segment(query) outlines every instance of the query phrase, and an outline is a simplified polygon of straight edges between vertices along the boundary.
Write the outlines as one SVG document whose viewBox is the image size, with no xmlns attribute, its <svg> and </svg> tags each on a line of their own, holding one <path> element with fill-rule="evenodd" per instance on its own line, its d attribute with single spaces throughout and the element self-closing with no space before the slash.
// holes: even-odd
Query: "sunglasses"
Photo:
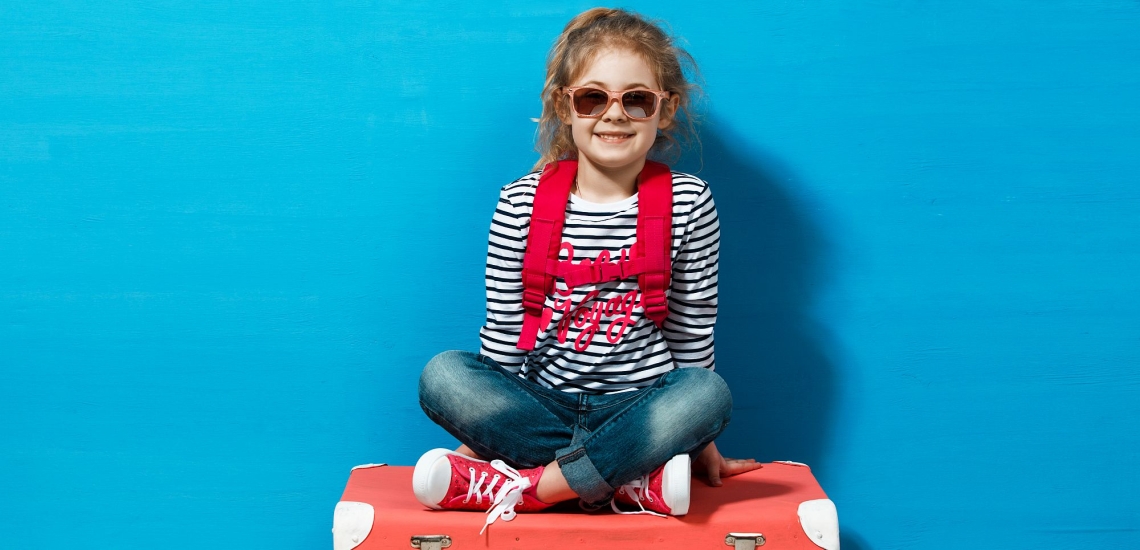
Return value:
<svg viewBox="0 0 1140 550">
<path fill-rule="evenodd" d="M 571 103 L 577 115 L 584 118 L 598 118 L 607 110 L 613 101 L 618 101 L 625 115 L 632 120 L 646 120 L 654 116 L 662 99 L 668 99 L 672 93 L 665 91 L 642 89 L 636 89 L 620 91 L 606 90 L 592 87 L 579 86 L 562 88 L 571 98 Z"/>
</svg>

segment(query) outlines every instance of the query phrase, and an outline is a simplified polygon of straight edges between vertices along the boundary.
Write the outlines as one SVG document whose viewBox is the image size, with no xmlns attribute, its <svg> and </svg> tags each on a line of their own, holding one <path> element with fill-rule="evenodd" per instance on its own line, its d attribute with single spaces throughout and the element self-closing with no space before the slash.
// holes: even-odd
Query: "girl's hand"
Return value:
<svg viewBox="0 0 1140 550">
<path fill-rule="evenodd" d="M 736 475 L 761 468 L 761 464 L 752 459 L 733 459 L 723 457 L 717 449 L 713 441 L 698 456 L 694 470 L 706 472 L 708 477 L 707 481 L 711 486 L 718 487 L 722 485 L 721 477 L 726 477 Z"/>
</svg>

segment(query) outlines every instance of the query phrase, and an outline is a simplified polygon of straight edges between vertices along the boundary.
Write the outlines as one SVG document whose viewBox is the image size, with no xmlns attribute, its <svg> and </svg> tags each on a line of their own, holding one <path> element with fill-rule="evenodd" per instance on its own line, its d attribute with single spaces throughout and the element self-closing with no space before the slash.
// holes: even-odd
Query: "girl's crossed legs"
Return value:
<svg viewBox="0 0 1140 550">
<path fill-rule="evenodd" d="M 715 372 L 700 368 L 673 369 L 648 387 L 637 391 L 595 395 L 567 393 L 547 388 L 508 372 L 490 358 L 470 352 L 452 351 L 437 355 L 426 366 L 420 378 L 420 404 L 428 416 L 483 459 L 499 459 L 524 470 L 557 462 L 558 468 L 548 468 L 544 475 L 562 476 L 569 489 L 589 505 L 605 505 L 616 488 L 658 468 L 676 454 L 687 453 L 693 458 L 722 432 L 730 419 L 732 401 L 727 385 Z"/>
</svg>

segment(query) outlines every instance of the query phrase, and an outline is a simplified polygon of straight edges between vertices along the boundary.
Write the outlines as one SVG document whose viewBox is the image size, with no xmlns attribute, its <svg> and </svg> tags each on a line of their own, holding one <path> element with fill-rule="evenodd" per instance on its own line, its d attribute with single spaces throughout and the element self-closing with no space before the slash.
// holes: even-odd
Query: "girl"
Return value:
<svg viewBox="0 0 1140 550">
<path fill-rule="evenodd" d="M 516 511 L 537 511 L 564 500 L 579 499 L 585 507 L 622 504 L 636 512 L 683 516 L 689 505 L 690 457 L 716 487 L 721 478 L 761 467 L 753 460 L 723 459 L 713 442 L 729 422 L 732 398 L 724 381 L 713 370 L 713 329 L 717 304 L 718 219 L 707 184 L 691 175 L 671 172 L 646 158 L 667 152 L 692 133 L 691 97 L 697 89 L 684 76 L 681 63 L 693 60 L 656 25 L 626 11 L 596 8 L 571 19 L 549 54 L 538 145 L 541 156 L 534 172 L 502 188 L 492 223 L 486 272 L 487 310 L 480 354 L 448 351 L 433 358 L 421 373 L 420 400 L 426 414 L 463 443 L 456 451 L 432 449 L 417 462 L 412 481 L 419 502 L 433 509 L 489 510 L 487 525 L 499 517 L 512 519 Z M 662 274 L 669 287 L 655 293 L 651 264 L 672 266 Z M 651 236 L 652 207 L 664 211 L 663 231 Z M 653 250 L 668 249 L 667 263 L 654 264 Z M 664 189 L 663 200 L 650 197 L 651 189 Z M 553 211 L 552 221 L 539 211 Z"/>
</svg>

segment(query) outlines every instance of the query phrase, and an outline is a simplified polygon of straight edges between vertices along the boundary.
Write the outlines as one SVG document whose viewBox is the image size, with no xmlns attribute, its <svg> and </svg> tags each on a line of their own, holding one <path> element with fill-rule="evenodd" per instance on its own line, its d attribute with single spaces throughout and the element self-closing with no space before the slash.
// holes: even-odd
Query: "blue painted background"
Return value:
<svg viewBox="0 0 1140 550">
<path fill-rule="evenodd" d="M 545 52 L 565 21 L 589 4 L 514 2 L 4 2 L 0 6 L 0 546 L 7 548 L 329 548 L 331 513 L 352 465 L 365 462 L 411 463 L 427 448 L 454 443 L 419 412 L 413 387 L 423 362 L 439 350 L 477 346 L 485 236 L 498 187 L 528 170 Z M 703 66 L 708 95 L 701 175 L 711 181 L 723 219 L 722 315 L 718 330 L 719 369 L 732 385 L 738 406 L 721 446 L 728 455 L 808 461 L 840 509 L 844 549 L 1093 547 L 1139 548 L 1140 278 L 1140 4 L 1134 1 L 840 2 L 726 2 L 707 8 L 666 0 L 629 5 L 671 23 Z"/>
</svg>

